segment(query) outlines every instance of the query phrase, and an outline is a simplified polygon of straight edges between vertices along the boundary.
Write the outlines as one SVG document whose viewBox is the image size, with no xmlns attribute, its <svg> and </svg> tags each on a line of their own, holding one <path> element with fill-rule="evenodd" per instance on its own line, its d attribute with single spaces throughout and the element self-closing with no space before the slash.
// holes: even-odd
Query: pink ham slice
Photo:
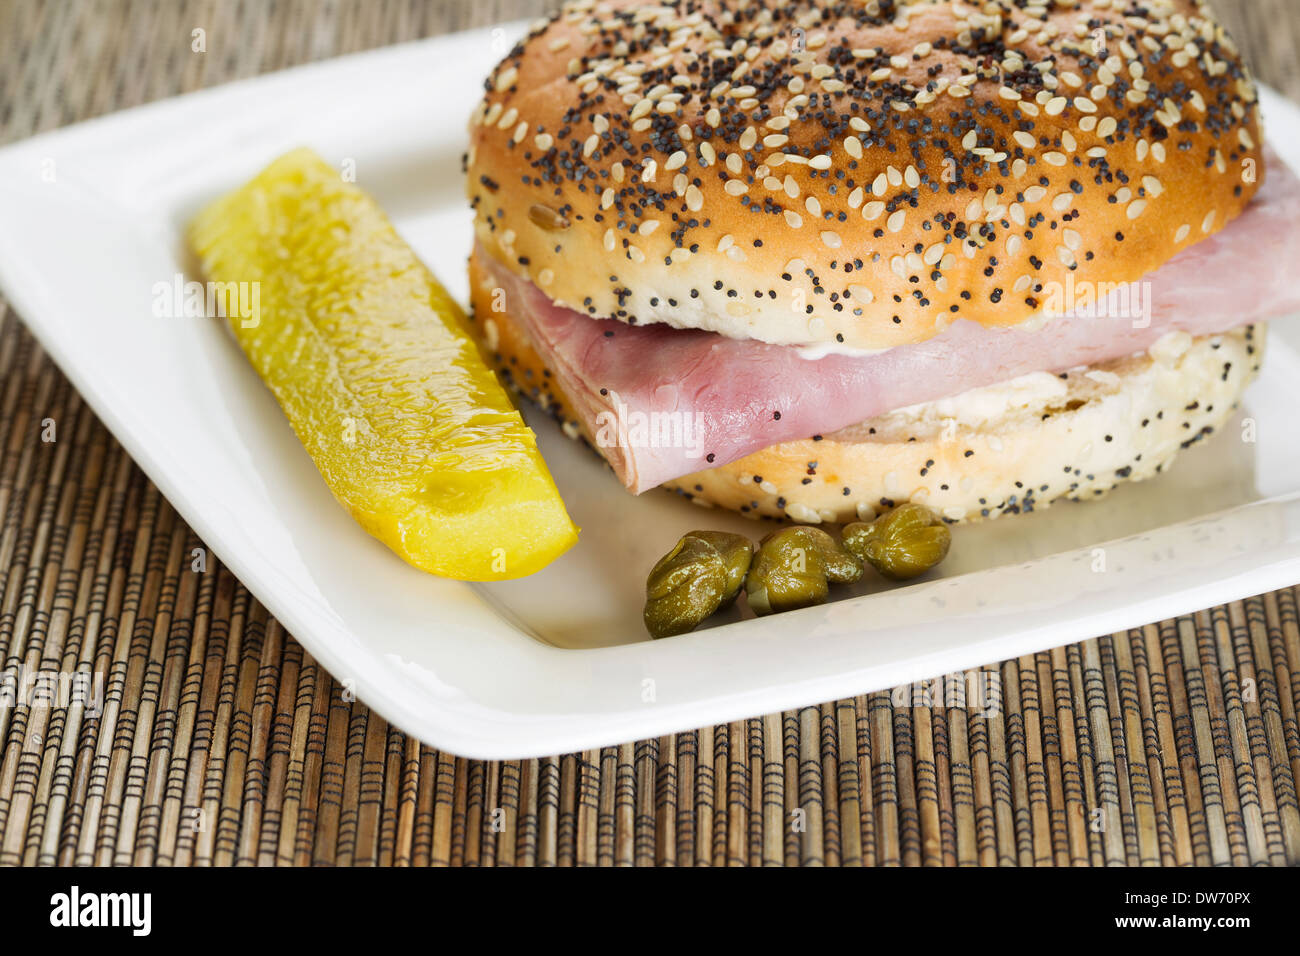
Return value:
<svg viewBox="0 0 1300 956">
<path fill-rule="evenodd" d="M 1150 323 L 1139 328 L 1131 310 L 1099 308 L 1096 315 L 1066 314 L 1037 329 L 989 329 L 961 319 L 933 339 L 865 357 L 830 356 L 808 360 L 792 348 L 660 325 L 636 326 L 593 318 L 553 303 L 532 284 L 508 272 L 483 252 L 510 301 L 525 304 L 518 312 L 538 351 L 622 482 L 635 494 L 703 468 L 724 464 L 772 444 L 831 432 L 900 407 L 941 398 L 1036 371 L 1055 371 L 1096 363 L 1146 349 L 1170 330 L 1205 336 L 1300 310 L 1300 180 L 1275 159 L 1257 196 L 1238 219 L 1216 235 L 1185 250 L 1146 279 Z"/>
</svg>

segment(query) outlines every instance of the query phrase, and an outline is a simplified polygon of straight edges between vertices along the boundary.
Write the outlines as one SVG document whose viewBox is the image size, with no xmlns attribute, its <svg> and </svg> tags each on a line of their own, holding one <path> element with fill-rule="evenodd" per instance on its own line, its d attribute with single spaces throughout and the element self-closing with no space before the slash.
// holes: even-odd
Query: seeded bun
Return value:
<svg viewBox="0 0 1300 956">
<path fill-rule="evenodd" d="M 1266 326 L 1257 324 L 1219 335 L 1194 338 L 1186 333 L 1170 333 L 1148 352 L 1060 374 L 1042 373 L 942 400 L 901 409 L 823 437 L 774 445 L 728 464 L 693 474 L 663 485 L 703 505 L 715 505 L 749 514 L 812 523 L 856 521 L 905 501 L 924 502 L 952 524 L 1039 509 L 1059 498 L 1095 499 L 1122 481 L 1148 479 L 1168 466 L 1179 450 L 1207 436 L 1230 418 L 1245 387 L 1254 379 L 1263 358 Z M 493 281 L 476 254 L 470 260 L 472 331 L 507 384 L 551 413 L 569 436 L 595 445 L 531 343 L 526 326 L 507 311 L 494 311 Z"/>
<path fill-rule="evenodd" d="M 604 0 L 570 3 L 510 52 L 487 80 L 485 98 L 473 114 L 466 170 L 479 240 L 492 255 L 562 304 L 591 315 L 638 323 L 660 322 L 782 344 L 830 343 L 867 351 L 926 340 L 959 316 L 989 326 L 1013 325 L 1042 313 L 1038 289 L 1052 281 L 1128 282 L 1138 279 L 1237 217 L 1259 185 L 1242 167 L 1262 168 L 1256 91 L 1236 49 L 1204 2 L 1149 0 L 1138 17 L 1130 4 L 1103 0 L 1040 4 L 870 0 L 849 4 L 670 0 L 653 6 Z"/>
</svg>

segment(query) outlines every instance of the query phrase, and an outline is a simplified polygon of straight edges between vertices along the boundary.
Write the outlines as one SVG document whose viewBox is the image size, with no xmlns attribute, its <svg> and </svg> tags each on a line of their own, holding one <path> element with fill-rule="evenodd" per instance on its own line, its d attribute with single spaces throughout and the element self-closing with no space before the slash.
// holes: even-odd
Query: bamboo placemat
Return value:
<svg viewBox="0 0 1300 956">
<path fill-rule="evenodd" d="M 0 864 L 330 864 L 1279 864 L 1300 862 L 1300 815 L 1294 782 L 1300 773 L 1300 591 L 1292 588 L 973 671 L 924 687 L 874 694 L 654 739 L 538 760 L 487 763 L 436 752 L 390 727 L 326 673 L 215 558 L 193 572 L 190 555 L 202 545 L 92 414 L 9 309 L 0 301 L 0 663 L 5 673 L 79 672 L 103 679 L 103 708 L 0 706 Z M 543 2 L 453 3 L 0 2 L 0 142 L 164 96 L 313 59 L 537 12 Z M 1263 78 L 1300 97 L 1297 13 L 1288 0 L 1241 0 L 1220 6 Z M 192 52 L 192 30 L 202 28 L 208 52 Z"/>
</svg>

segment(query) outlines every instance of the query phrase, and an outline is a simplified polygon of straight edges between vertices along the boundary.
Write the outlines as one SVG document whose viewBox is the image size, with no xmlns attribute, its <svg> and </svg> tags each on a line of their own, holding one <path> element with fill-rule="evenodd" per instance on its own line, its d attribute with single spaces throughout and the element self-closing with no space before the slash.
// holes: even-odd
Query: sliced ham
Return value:
<svg viewBox="0 0 1300 956">
<path fill-rule="evenodd" d="M 511 301 L 537 349 L 623 483 L 635 494 L 706 467 L 723 464 L 775 443 L 829 433 L 886 412 L 1039 371 L 1055 371 L 1095 363 L 1147 349 L 1168 331 L 1206 335 L 1300 311 L 1300 182 L 1281 161 L 1273 161 L 1257 196 L 1239 218 L 1219 233 L 1185 250 L 1137 286 L 1138 300 L 1122 300 L 1133 288 L 1121 290 L 1096 307 L 1081 306 L 1036 328 L 989 328 L 961 319 L 933 339 L 867 356 L 806 358 L 793 348 L 658 325 L 636 326 L 594 318 L 554 304 L 530 282 L 513 275 L 484 253 Z"/>
</svg>

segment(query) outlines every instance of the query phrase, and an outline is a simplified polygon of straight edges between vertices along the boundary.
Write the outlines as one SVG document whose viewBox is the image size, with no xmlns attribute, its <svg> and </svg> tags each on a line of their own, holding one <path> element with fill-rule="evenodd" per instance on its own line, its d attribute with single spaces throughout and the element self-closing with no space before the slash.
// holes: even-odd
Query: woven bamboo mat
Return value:
<svg viewBox="0 0 1300 956">
<path fill-rule="evenodd" d="M 1300 629 L 1294 588 L 981 669 L 941 681 L 578 754 L 496 764 L 439 753 L 403 735 L 348 695 L 213 557 L 196 573 L 189 558 L 201 543 L 115 442 L 10 311 L 0 302 L 0 664 L 5 674 L 82 673 L 102 690 L 102 707 L 0 706 L 0 863 L 155 864 L 1108 864 L 1279 864 L 1300 862 L 1300 813 L 1294 784 L 1300 772 Z M 312 59 L 535 12 L 539 3 L 48 3 L 0 0 L 0 139 L 4 141 L 144 101 Z M 1264 77 L 1297 94 L 1296 13 L 1287 0 L 1222 4 L 1245 49 L 1276 71 Z M 206 29 L 209 53 L 191 54 L 191 30 Z"/>
</svg>

